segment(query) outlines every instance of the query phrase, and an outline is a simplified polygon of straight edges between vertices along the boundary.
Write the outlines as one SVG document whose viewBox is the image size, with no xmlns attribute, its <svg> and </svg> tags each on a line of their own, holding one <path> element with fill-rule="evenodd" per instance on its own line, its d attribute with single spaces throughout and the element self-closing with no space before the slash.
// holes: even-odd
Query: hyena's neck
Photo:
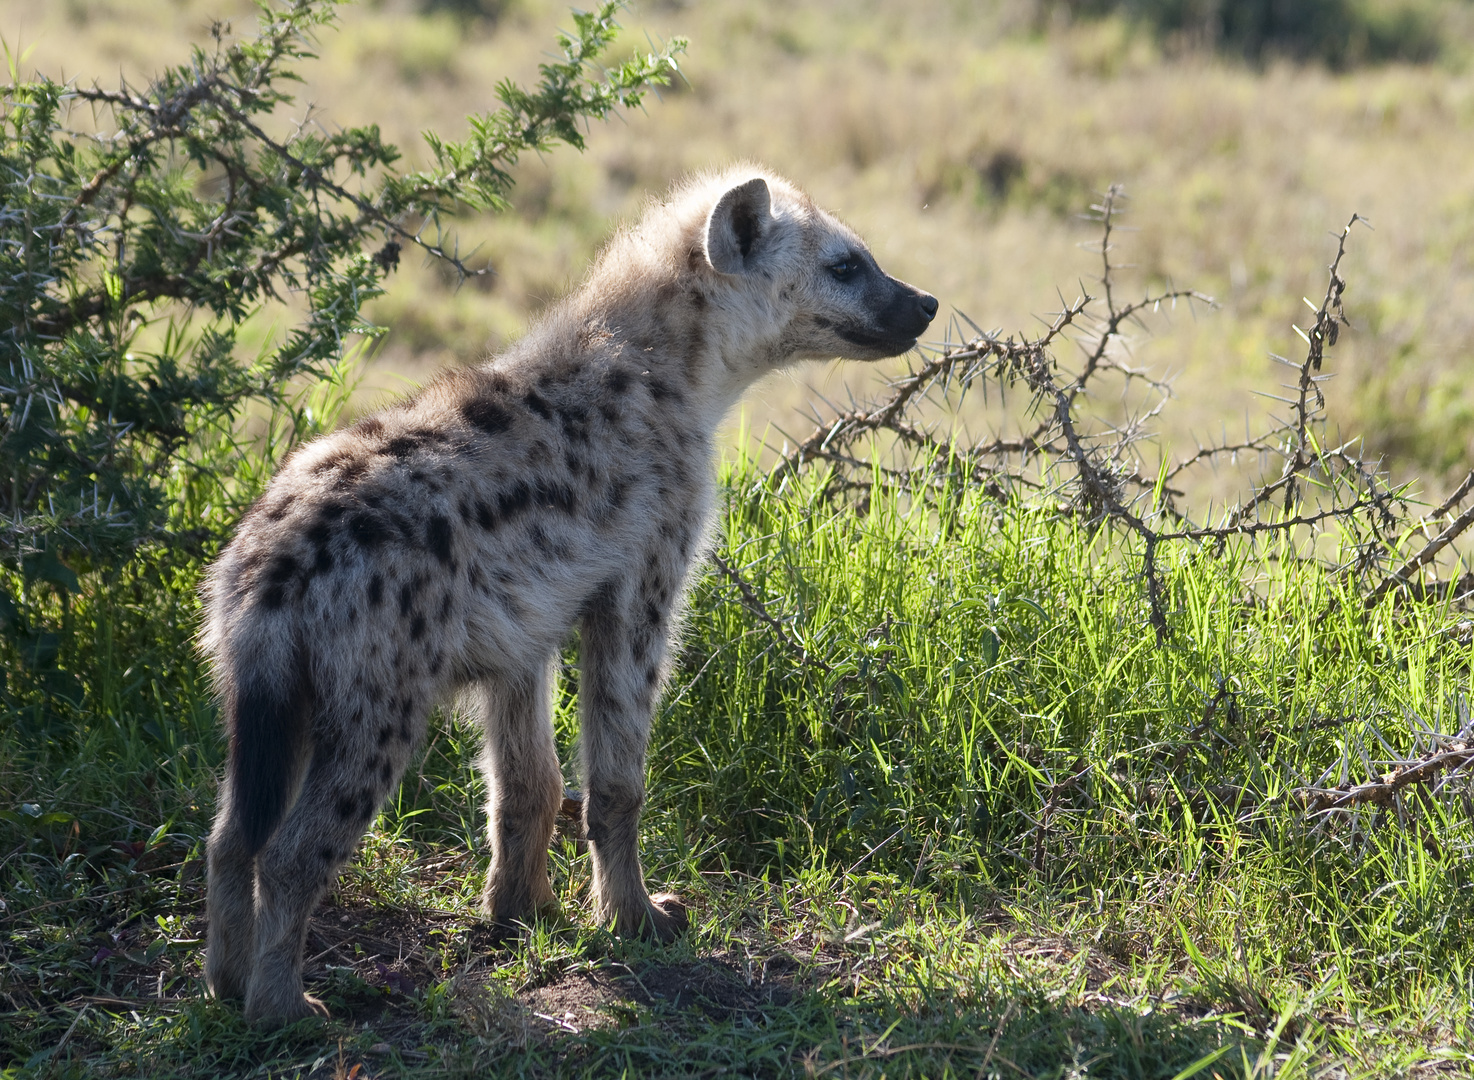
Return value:
<svg viewBox="0 0 1474 1080">
<path fill-rule="evenodd" d="M 582 317 L 607 329 L 621 357 L 632 360 L 667 385 L 679 388 L 681 400 L 667 399 L 664 404 L 686 415 L 704 430 L 714 432 L 754 382 L 790 359 L 783 351 L 779 334 L 763 333 L 723 305 L 719 290 L 699 278 L 685 278 L 640 290 L 640 295 L 595 312 L 585 311 Z"/>
</svg>

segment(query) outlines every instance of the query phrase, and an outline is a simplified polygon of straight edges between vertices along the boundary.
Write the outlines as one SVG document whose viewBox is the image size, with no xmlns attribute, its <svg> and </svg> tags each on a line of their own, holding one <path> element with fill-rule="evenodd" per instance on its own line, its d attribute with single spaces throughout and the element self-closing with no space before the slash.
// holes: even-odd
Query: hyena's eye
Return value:
<svg viewBox="0 0 1474 1080">
<path fill-rule="evenodd" d="M 852 256 L 846 255 L 830 264 L 827 268 L 833 277 L 840 282 L 848 281 L 857 276 L 863 266 L 858 259 Z"/>
</svg>

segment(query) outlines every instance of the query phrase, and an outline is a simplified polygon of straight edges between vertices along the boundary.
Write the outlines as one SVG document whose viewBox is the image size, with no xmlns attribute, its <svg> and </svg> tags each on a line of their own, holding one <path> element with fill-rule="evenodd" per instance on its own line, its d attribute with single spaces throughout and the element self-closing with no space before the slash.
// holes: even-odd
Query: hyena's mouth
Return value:
<svg viewBox="0 0 1474 1080">
<path fill-rule="evenodd" d="M 869 352 L 874 352 L 882 356 L 892 356 L 901 354 L 915 347 L 919 339 L 918 335 L 898 336 L 891 334 L 879 334 L 841 328 L 836 328 L 837 335 L 850 344 Z"/>
</svg>

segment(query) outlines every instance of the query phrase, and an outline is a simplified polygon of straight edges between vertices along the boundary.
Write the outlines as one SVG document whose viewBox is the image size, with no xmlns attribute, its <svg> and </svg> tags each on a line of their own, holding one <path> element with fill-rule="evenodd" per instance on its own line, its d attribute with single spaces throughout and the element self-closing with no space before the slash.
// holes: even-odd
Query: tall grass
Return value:
<svg viewBox="0 0 1474 1080">
<path fill-rule="evenodd" d="M 1185 555 L 1169 569 L 1171 644 L 1157 646 L 1129 545 L 1048 513 L 963 490 L 929 503 L 877 491 L 863 512 L 828 503 L 819 474 L 772 478 L 748 455 L 726 461 L 717 549 L 750 582 L 763 614 L 716 573 L 697 583 L 676 674 L 659 714 L 652 750 L 646 861 L 655 880 L 692 895 L 706 921 L 687 948 L 700 953 L 757 927 L 778 942 L 859 940 L 879 958 L 843 999 L 824 990 L 768 1017 L 787 1032 L 787 1068 L 868 1060 L 931 1076 L 949 1039 L 975 1071 L 996 1027 L 1012 1062 L 1032 1062 L 1030 1075 L 1059 1075 L 1054 1023 L 1111 1064 L 1090 1075 L 1171 1075 L 1217 1046 L 1220 1075 L 1302 1075 L 1336 1062 L 1376 1072 L 1452 1054 L 1470 1031 L 1471 814 L 1462 778 L 1385 809 L 1311 817 L 1293 793 L 1300 785 L 1375 777 L 1381 760 L 1410 756 L 1468 723 L 1469 633 L 1457 613 L 1430 606 L 1382 606 L 1371 613 L 1288 540 L 1261 560 L 1239 547 Z M 191 1016 L 193 1050 L 214 1061 L 256 1038 L 197 994 L 199 859 L 221 748 L 202 675 L 190 649 L 193 596 L 184 580 L 152 603 L 80 597 L 73 610 L 98 675 L 65 725 L 12 708 L 0 728 L 0 891 L 0 993 L 10 1002 L 0 1035 L 0 1068 L 21 1065 L 54 1044 L 83 998 L 174 1002 L 148 1021 L 96 1007 L 74 1040 L 68 1068 L 90 1070 L 163 1053 L 146 1072 L 191 1071 L 168 1043 Z M 449 711 L 339 889 L 391 910 L 474 911 L 482 852 L 474 734 Z M 1099 985 L 1070 967 L 1018 970 L 1010 941 L 1057 941 L 1111 970 L 1109 1000 L 1140 1003 L 1101 1012 Z M 608 945 L 536 937 L 492 963 L 524 972 L 513 983 L 537 986 L 525 965 L 606 962 Z M 1121 1058 L 1118 1025 L 1183 1006 L 1209 1017 L 1193 1029 L 1143 1028 L 1151 1068 Z M 439 1060 L 475 1049 L 441 989 L 419 1006 Z M 568 842 L 556 849 L 556 886 L 571 912 L 582 903 L 586 858 Z M 595 1031 L 557 1052 L 570 1071 L 603 1061 L 611 1046 Z M 575 677 L 569 669 L 557 713 L 558 737 L 572 761 Z M 1018 1026 L 1031 993 L 1073 1004 L 1070 1015 Z M 691 1037 L 643 1027 L 647 1066 Z M 890 1023 L 923 1048 L 867 1058 Z M 445 959 L 447 978 L 478 955 Z"/>
</svg>

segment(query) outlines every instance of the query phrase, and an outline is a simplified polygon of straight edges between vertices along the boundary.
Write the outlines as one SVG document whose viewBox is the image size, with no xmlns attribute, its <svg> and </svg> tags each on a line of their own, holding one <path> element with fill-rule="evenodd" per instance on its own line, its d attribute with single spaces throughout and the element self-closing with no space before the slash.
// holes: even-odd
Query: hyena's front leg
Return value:
<svg viewBox="0 0 1474 1080">
<path fill-rule="evenodd" d="M 548 879 L 547 854 L 564 790 L 550 718 L 554 657 L 538 671 L 489 680 L 483 685 L 481 704 L 485 729 L 485 773 L 488 785 L 488 826 L 492 857 L 482 904 L 486 915 L 505 925 L 557 904 Z"/>
<path fill-rule="evenodd" d="M 638 826 L 645 793 L 645 760 L 653 710 L 663 677 L 672 589 L 644 583 L 638 590 L 633 584 L 604 586 L 588 608 L 581 623 L 580 656 L 581 745 L 586 788 L 584 813 L 593 866 L 593 897 L 598 917 L 612 922 L 617 934 L 639 934 L 668 942 L 685 929 L 688 917 L 679 899 L 669 894 L 648 895 L 639 859 Z"/>
</svg>

